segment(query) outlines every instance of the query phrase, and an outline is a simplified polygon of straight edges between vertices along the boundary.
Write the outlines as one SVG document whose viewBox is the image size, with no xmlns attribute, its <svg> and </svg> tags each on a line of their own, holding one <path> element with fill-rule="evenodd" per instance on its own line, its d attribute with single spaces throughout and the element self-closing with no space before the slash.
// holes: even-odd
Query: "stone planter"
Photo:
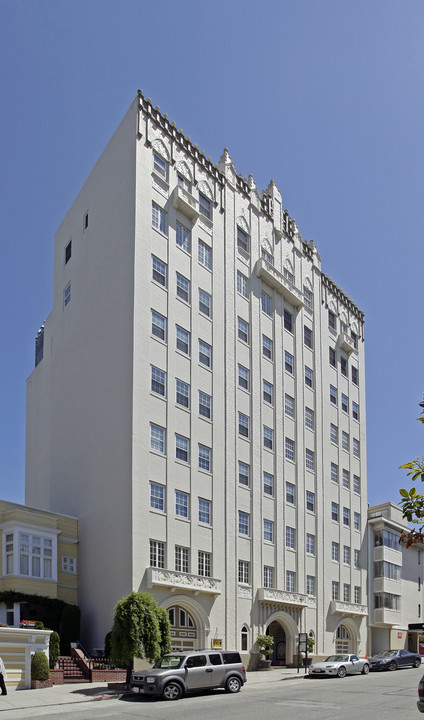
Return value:
<svg viewBox="0 0 424 720">
<path fill-rule="evenodd" d="M 31 680 L 31 689 L 42 689 L 50 687 L 54 686 L 53 685 L 53 678 L 49 678 L 45 680 Z"/>
<path fill-rule="evenodd" d="M 270 670 L 272 661 L 271 659 L 266 659 L 260 661 L 259 669 L 264 670 Z"/>
</svg>

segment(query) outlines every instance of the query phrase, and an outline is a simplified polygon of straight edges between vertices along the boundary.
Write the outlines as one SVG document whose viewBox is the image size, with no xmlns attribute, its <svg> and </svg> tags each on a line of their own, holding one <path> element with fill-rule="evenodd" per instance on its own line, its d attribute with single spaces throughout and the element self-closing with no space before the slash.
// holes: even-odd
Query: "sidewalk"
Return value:
<svg viewBox="0 0 424 720">
<path fill-rule="evenodd" d="M 109 689 L 106 683 L 94 683 L 90 684 L 74 684 L 56 685 L 50 688 L 34 690 L 11 690 L 7 696 L 0 696 L 0 712 L 11 710 L 70 704 L 116 699 L 125 694 L 120 691 Z M 304 677 L 304 671 L 302 667 L 298 675 L 295 668 L 283 668 L 264 671 L 252 671 L 247 673 L 247 680 L 248 686 Z"/>
</svg>

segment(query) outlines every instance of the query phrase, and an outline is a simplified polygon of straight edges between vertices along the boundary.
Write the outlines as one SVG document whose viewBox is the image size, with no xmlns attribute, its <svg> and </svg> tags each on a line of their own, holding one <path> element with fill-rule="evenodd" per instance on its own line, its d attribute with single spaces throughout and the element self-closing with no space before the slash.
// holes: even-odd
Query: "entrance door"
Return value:
<svg viewBox="0 0 424 720">
<path fill-rule="evenodd" d="M 286 664 L 286 635 L 284 629 L 279 622 L 275 621 L 268 627 L 267 634 L 273 637 L 274 641 L 272 660 L 272 665 L 277 666 L 281 666 Z"/>
</svg>

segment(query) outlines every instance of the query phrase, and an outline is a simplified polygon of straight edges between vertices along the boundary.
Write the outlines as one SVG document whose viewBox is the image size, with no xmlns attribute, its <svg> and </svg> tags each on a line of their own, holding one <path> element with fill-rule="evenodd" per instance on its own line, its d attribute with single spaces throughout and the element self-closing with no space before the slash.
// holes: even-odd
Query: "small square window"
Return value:
<svg viewBox="0 0 424 720">
<path fill-rule="evenodd" d="M 262 335 L 262 350 L 264 357 L 266 357 L 271 360 L 273 359 L 273 343 L 271 339 L 264 335 Z"/>
</svg>

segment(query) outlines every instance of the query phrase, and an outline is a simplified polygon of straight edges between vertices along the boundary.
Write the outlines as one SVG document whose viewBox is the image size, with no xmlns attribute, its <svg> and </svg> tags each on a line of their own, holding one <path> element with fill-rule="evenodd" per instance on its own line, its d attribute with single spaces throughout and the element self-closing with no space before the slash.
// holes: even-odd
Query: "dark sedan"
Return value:
<svg viewBox="0 0 424 720">
<path fill-rule="evenodd" d="M 421 664 L 421 657 L 418 653 L 414 653 L 402 649 L 398 650 L 384 650 L 377 653 L 368 659 L 371 671 L 384 670 L 388 670 L 392 671 L 402 667 L 410 666 L 416 668 L 418 668 Z"/>
</svg>

